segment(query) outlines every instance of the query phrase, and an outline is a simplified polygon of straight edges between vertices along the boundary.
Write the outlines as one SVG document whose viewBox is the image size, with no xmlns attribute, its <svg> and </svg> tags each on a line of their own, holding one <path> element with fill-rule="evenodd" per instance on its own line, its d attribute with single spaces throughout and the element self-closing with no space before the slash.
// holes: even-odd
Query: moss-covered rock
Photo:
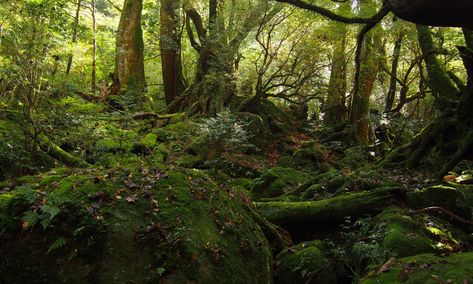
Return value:
<svg viewBox="0 0 473 284">
<path fill-rule="evenodd" d="M 276 260 L 275 283 L 285 284 L 298 283 L 325 283 L 329 284 L 338 283 L 329 260 L 324 256 L 322 243 L 319 241 L 310 241 L 285 249 L 277 255 Z"/>
<path fill-rule="evenodd" d="M 410 206 L 416 208 L 420 208 L 434 206 L 440 206 L 469 219 L 470 217 L 472 204 L 467 204 L 463 190 L 448 186 L 432 186 L 421 190 L 414 191 L 407 194 L 407 201 Z"/>
<path fill-rule="evenodd" d="M 288 192 L 292 189 L 296 188 L 300 186 L 309 180 L 310 176 L 307 174 L 296 170 L 292 168 L 284 167 L 274 167 L 264 171 L 259 178 L 254 180 L 254 185 L 251 191 L 253 199 L 262 198 L 276 197 Z"/>
<path fill-rule="evenodd" d="M 295 162 L 302 165 L 307 164 L 316 164 L 324 162 L 327 159 L 328 155 L 327 149 L 321 146 L 317 147 L 313 146 L 308 148 L 304 148 L 302 145 L 301 149 L 297 150 L 292 156 Z"/>
<path fill-rule="evenodd" d="M 464 233 L 455 229 L 443 220 L 423 214 L 410 215 L 399 209 L 395 208 L 391 208 L 386 210 L 378 216 L 378 225 L 384 235 L 382 245 L 384 249 L 397 257 L 405 257 L 419 254 L 436 252 L 439 253 L 452 253 L 450 252 L 461 250 L 462 246 L 462 242 L 467 239 Z"/>
<path fill-rule="evenodd" d="M 272 276 L 272 258 L 270 249 L 265 237 L 246 206 L 247 199 L 239 188 L 222 190 L 202 172 L 195 170 L 174 170 L 167 172 L 158 169 L 117 168 L 104 171 L 96 169 L 73 170 L 32 177 L 0 194 L 0 249 L 2 256 L 0 263 L 0 283 L 158 283 L 227 283 L 230 278 L 235 283 L 270 283 Z"/>
<path fill-rule="evenodd" d="M 403 257 L 432 252 L 434 251 L 434 243 L 429 237 L 420 220 L 416 219 L 415 217 L 402 214 L 400 210 L 394 209 L 390 209 L 383 212 L 379 217 L 379 223 L 384 226 L 385 232 L 382 245 L 385 250 L 389 251 L 394 255 L 398 257 Z"/>
<path fill-rule="evenodd" d="M 450 283 L 469 283 L 473 281 L 473 253 L 458 253 L 443 257 L 436 256 L 432 254 L 424 254 L 400 259 L 393 262 L 390 266 L 382 270 L 387 270 L 383 273 L 378 267 L 374 270 L 360 282 L 366 284 L 389 283 L 405 283 L 412 284 L 423 283 L 427 284 Z"/>
</svg>

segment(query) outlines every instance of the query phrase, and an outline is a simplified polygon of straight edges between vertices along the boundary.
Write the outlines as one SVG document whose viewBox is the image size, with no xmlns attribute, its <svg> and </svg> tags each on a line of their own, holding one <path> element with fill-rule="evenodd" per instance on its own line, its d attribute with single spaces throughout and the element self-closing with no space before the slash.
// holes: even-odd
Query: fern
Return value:
<svg viewBox="0 0 473 284">
<path fill-rule="evenodd" d="M 50 246 L 47 252 L 48 255 L 50 252 L 63 247 L 66 245 L 67 241 L 64 237 L 59 237 L 61 238 L 56 239 Z"/>
</svg>

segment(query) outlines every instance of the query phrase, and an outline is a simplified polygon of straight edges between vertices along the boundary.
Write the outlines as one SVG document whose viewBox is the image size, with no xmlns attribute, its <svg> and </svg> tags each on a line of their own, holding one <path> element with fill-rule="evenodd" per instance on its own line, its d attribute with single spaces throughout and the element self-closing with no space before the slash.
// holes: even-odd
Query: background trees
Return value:
<svg viewBox="0 0 473 284">
<path fill-rule="evenodd" d="M 59 1 L 39 0 L 35 1 L 11 1 L 2 6 L 3 15 L 15 14 L 10 18 L 3 16 L 0 66 L 4 72 L 1 78 L 4 105 L 11 107 L 14 100 L 26 117 L 47 117 L 42 105 L 54 94 L 79 96 L 89 101 L 109 100 L 117 110 L 132 106 L 154 113 L 183 111 L 195 114 L 214 115 L 224 109 L 247 110 L 259 114 L 267 111 L 260 105 L 268 102 L 280 108 L 291 108 L 301 121 L 323 121 L 322 127 L 328 132 L 345 131 L 344 141 L 369 145 L 377 144 L 380 127 L 397 125 L 396 119 L 409 119 L 417 128 L 409 128 L 414 132 L 447 108 L 454 108 L 467 88 L 467 76 L 455 45 L 472 45 L 471 32 L 461 18 L 451 23 L 442 18 L 432 18 L 432 24 L 447 25 L 463 25 L 465 29 L 435 28 L 408 23 L 387 12 L 392 10 L 400 17 L 407 17 L 401 1 L 388 1 L 386 7 L 379 1 L 362 1 L 341 3 L 323 2 L 318 6 L 300 0 L 284 0 L 293 6 L 264 1 L 173 1 L 65 0 Z M 429 9 L 443 8 L 439 3 L 418 1 L 411 7 L 412 19 L 424 24 L 416 9 L 424 4 Z M 31 124 L 32 133 L 43 132 L 39 118 L 33 118 Z M 469 4 L 454 3 L 450 12 Z M 394 143 L 395 135 L 391 129 L 389 144 Z"/>
</svg>

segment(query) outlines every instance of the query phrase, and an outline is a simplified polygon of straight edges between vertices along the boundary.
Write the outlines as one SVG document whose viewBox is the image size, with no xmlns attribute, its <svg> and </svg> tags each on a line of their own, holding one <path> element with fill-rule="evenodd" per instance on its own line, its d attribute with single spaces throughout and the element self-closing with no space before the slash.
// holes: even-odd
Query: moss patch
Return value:
<svg viewBox="0 0 473 284">
<path fill-rule="evenodd" d="M 377 274 L 375 270 L 360 282 L 364 284 L 385 283 L 410 283 L 414 284 L 421 283 L 431 284 L 444 283 L 468 283 L 473 281 L 473 253 L 460 253 L 450 255 L 446 257 L 441 257 L 430 254 L 425 254 L 404 258 L 396 261 L 394 265 L 390 267 L 389 271 L 383 273 Z"/>
<path fill-rule="evenodd" d="M 269 283 L 272 277 L 272 255 L 268 244 L 258 224 L 253 220 L 252 215 L 243 204 L 247 199 L 239 186 L 226 190 L 220 189 L 205 173 L 195 170 L 174 170 L 167 172 L 158 169 L 140 168 L 113 168 L 108 170 L 92 169 L 79 170 L 60 178 L 49 178 L 49 182 L 24 184 L 0 195 L 0 248 L 2 255 L 0 262 L 0 282 L 5 283 L 87 283 L 154 283 L 161 281 L 172 283 L 224 283 L 230 278 L 239 283 Z M 39 177 L 30 179 L 36 181 Z"/>
</svg>

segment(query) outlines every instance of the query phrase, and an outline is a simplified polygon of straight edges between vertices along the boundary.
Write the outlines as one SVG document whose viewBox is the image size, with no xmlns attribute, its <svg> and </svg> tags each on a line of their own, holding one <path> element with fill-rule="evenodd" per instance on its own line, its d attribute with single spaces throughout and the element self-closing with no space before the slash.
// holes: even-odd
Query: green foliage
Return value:
<svg viewBox="0 0 473 284">
<path fill-rule="evenodd" d="M 341 234 L 346 245 L 338 246 L 332 241 L 328 240 L 324 241 L 329 249 L 329 253 L 334 259 L 342 273 L 358 279 L 361 277 L 369 265 L 378 265 L 383 263 L 391 256 L 390 252 L 385 250 L 382 245 L 385 230 L 385 226 L 380 224 L 376 227 L 371 216 L 366 216 L 353 221 L 350 217 L 346 217 L 345 221 L 341 226 L 342 231 Z"/>
<path fill-rule="evenodd" d="M 63 247 L 67 244 L 67 240 L 63 237 L 59 237 L 61 238 L 56 239 L 49 247 L 47 252 L 48 254 L 53 251 Z"/>
<path fill-rule="evenodd" d="M 216 118 L 208 118 L 203 120 L 199 125 L 199 132 L 202 138 L 201 142 L 201 146 L 206 148 L 207 152 L 207 160 L 221 159 L 223 152 L 243 151 L 254 146 L 249 143 L 249 136 L 244 123 L 238 119 L 239 118 L 228 110 L 225 110 L 217 114 Z"/>
</svg>

